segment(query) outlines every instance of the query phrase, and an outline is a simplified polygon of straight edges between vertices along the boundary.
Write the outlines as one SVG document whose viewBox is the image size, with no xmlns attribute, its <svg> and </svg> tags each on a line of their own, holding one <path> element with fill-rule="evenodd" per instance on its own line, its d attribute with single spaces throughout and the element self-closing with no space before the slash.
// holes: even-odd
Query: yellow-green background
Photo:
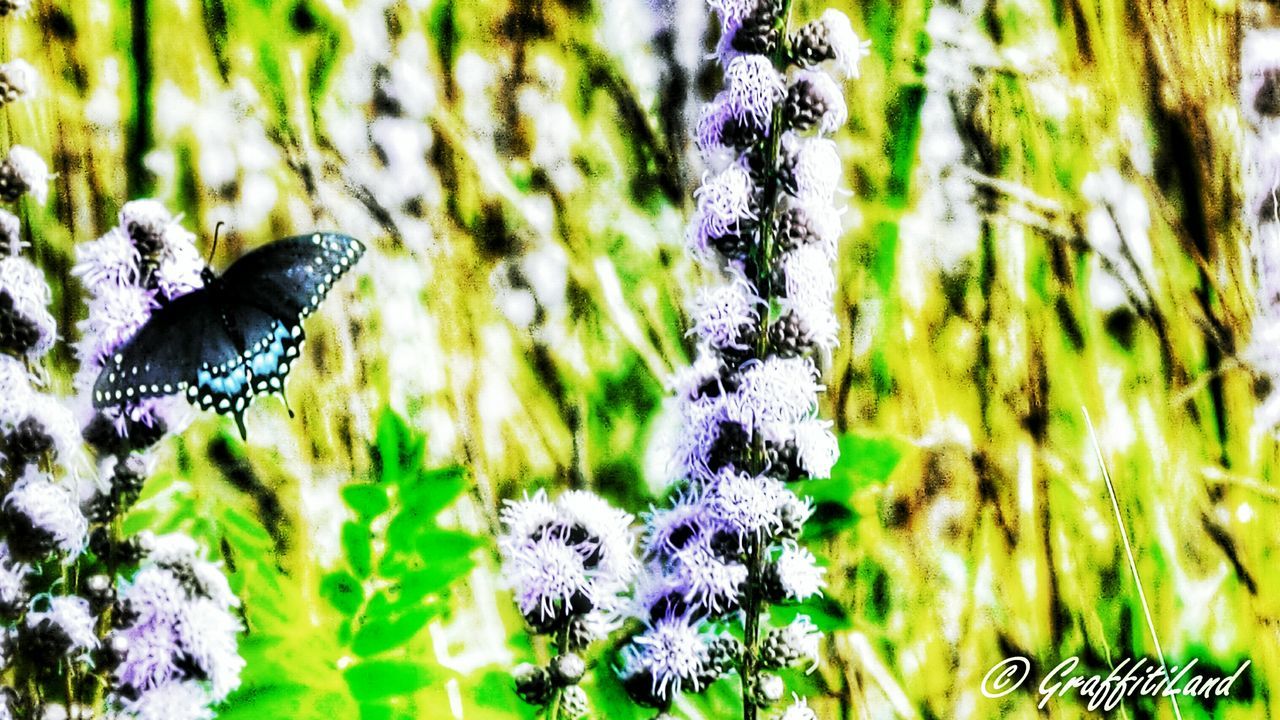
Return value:
<svg viewBox="0 0 1280 720">
<path fill-rule="evenodd" d="M 26 15 L 3 19 L 6 58 L 25 57 L 41 74 L 40 94 L 4 111 L 8 139 L 37 149 L 56 173 L 48 205 L 21 204 L 36 259 L 49 275 L 63 337 L 85 313 L 71 269 L 74 246 L 105 231 L 126 199 L 157 196 L 206 239 L 219 219 L 229 224 L 214 266 L 275 237 L 325 226 L 363 237 L 372 252 L 308 326 L 308 357 L 292 374 L 293 420 L 272 400 L 250 411 L 248 444 L 211 414 L 167 442 L 130 528 L 185 528 L 223 558 L 245 605 L 244 683 L 221 717 L 526 717 L 504 671 L 545 651 L 529 642 L 498 576 L 493 537 L 500 500 L 534 488 L 592 487 L 634 513 L 659 500 L 653 438 L 662 428 L 663 382 L 691 356 L 684 302 L 705 278 L 682 253 L 683 226 L 700 173 L 677 111 L 716 89 L 715 68 L 668 49 L 691 45 L 645 32 L 650 3 L 597 1 L 352 3 L 155 0 L 36 3 Z M 1180 702 L 1182 717 L 1266 718 L 1279 706 L 1276 439 L 1254 420 L 1263 386 L 1237 359 L 1250 337 L 1253 286 L 1240 198 L 1239 40 L 1243 26 L 1270 20 L 1228 0 L 990 0 L 970 28 L 997 52 L 973 83 L 966 138 L 980 148 L 980 244 L 958 268 L 938 271 L 921 241 L 946 244 L 947 227 L 900 230 L 931 180 L 918 161 L 931 2 L 837 2 L 872 46 L 860 79 L 846 85 L 851 121 L 837 137 L 852 194 L 839 256 L 841 343 L 827 365 L 824 410 L 843 438 L 836 477 L 810 486 L 819 507 L 809 541 L 829 567 L 827 596 L 807 609 L 829 632 L 819 670 L 787 677 L 824 717 L 1037 717 L 1033 692 L 991 701 L 978 693 L 985 671 L 1004 656 L 1027 655 L 1041 671 L 1075 654 L 1100 671 L 1125 657 L 1156 655 L 1081 408 L 1096 422 L 1157 634 L 1168 662 L 1231 672 L 1247 657 L 1253 664 L 1229 700 Z M 1087 241 L 1083 179 L 1108 167 L 1138 186 L 1150 206 L 1154 272 L 1142 311 L 1099 312 L 1088 289 L 1101 264 Z M 426 95 L 407 121 L 422 133 L 424 151 L 401 158 L 427 185 L 419 202 L 388 209 L 380 202 L 396 179 L 367 140 L 376 118 L 368 77 L 377 63 Z M 530 329 L 499 311 L 523 263 L 563 277 Z M 645 717 L 624 704 L 603 645 L 587 688 L 600 717 Z M 733 686 L 724 683 L 707 698 L 678 705 L 687 717 L 733 717 Z M 426 468 L 464 468 L 419 475 L 385 459 L 420 440 Z M 68 391 L 74 358 L 63 350 L 50 361 L 52 386 Z M 1175 717 L 1170 703 L 1128 702 L 1127 717 Z M 1078 698 L 1049 702 L 1048 717 L 1085 717 Z M 549 118 L 567 141 L 560 154 L 539 145 Z M 794 19 L 814 18 L 825 4 L 796 1 Z M 1155 158 L 1148 175 L 1130 161 L 1142 149 Z M 698 32 L 699 20 L 680 15 L 678 37 Z M 1012 61 L 1034 48 L 1032 68 Z"/>
</svg>

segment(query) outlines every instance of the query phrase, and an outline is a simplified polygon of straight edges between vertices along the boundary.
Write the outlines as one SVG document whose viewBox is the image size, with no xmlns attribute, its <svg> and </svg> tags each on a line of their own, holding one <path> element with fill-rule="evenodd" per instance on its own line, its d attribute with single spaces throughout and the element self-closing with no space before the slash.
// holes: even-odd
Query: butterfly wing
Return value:
<svg viewBox="0 0 1280 720">
<path fill-rule="evenodd" d="M 223 363 L 236 356 L 236 348 L 222 321 L 222 304 L 217 286 L 198 289 L 178 298 L 155 311 L 146 323 L 111 357 L 107 359 L 93 389 L 93 405 L 98 408 L 123 405 L 143 399 L 181 393 L 190 395 L 198 367 Z"/>
<path fill-rule="evenodd" d="M 304 318 L 316 310 L 336 281 L 353 267 L 366 250 L 360 241 L 344 235 L 327 233 L 314 234 L 285 238 L 248 253 L 236 261 L 221 278 L 229 300 L 236 303 L 256 306 L 285 323 L 290 331 Z"/>
</svg>

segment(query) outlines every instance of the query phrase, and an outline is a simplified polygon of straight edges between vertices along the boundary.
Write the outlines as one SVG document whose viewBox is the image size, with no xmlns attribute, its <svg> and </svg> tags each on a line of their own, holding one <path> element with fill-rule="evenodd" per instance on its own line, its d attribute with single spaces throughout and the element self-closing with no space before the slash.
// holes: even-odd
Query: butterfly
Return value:
<svg viewBox="0 0 1280 720">
<path fill-rule="evenodd" d="M 277 393 L 284 395 L 285 382 L 292 365 L 298 361 L 305 339 L 301 321 L 316 310 L 333 285 L 357 263 L 366 249 L 360 241 L 341 234 L 315 233 L 279 240 L 241 256 L 219 277 L 205 267 L 203 286 L 158 308 L 138 331 L 107 360 L 93 388 L 93 403 L 96 408 L 119 406 L 150 398 L 182 393 L 192 405 L 234 417 L 242 439 L 247 438 L 243 415 L 255 395 Z"/>
</svg>

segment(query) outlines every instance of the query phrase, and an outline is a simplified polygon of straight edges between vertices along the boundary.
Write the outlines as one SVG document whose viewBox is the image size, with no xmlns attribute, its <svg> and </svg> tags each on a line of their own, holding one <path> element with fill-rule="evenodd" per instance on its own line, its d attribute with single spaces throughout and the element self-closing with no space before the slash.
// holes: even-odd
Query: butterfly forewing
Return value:
<svg viewBox="0 0 1280 720">
<path fill-rule="evenodd" d="M 258 306 L 290 325 L 290 330 L 318 307 L 336 281 L 348 272 L 363 255 L 365 248 L 358 240 L 344 235 L 325 233 L 315 233 L 283 239 L 248 253 L 231 266 L 221 278 L 230 301 Z"/>
</svg>

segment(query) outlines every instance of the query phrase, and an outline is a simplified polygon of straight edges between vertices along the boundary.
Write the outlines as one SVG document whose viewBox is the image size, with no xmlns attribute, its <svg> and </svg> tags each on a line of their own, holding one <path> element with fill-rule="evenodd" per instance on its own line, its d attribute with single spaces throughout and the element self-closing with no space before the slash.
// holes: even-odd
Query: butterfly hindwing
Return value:
<svg viewBox="0 0 1280 720">
<path fill-rule="evenodd" d="M 221 277 L 157 310 L 146 323 L 107 363 L 94 388 L 94 406 L 122 405 L 144 398 L 181 393 L 195 406 L 234 417 L 242 436 L 246 433 L 242 416 L 256 394 L 283 393 L 285 380 L 300 354 L 305 337 L 301 321 L 315 310 L 333 286 L 363 256 L 364 244 L 347 236 L 322 232 L 282 239 L 242 256 Z"/>
<path fill-rule="evenodd" d="M 97 407 L 120 405 L 143 399 L 187 392 L 194 378 L 194 368 L 204 363 L 223 363 L 235 353 L 235 347 L 223 328 L 219 303 L 206 289 L 200 289 L 176 299 L 155 311 L 146 323 L 111 357 L 107 358 L 93 389 L 93 404 Z"/>
</svg>

